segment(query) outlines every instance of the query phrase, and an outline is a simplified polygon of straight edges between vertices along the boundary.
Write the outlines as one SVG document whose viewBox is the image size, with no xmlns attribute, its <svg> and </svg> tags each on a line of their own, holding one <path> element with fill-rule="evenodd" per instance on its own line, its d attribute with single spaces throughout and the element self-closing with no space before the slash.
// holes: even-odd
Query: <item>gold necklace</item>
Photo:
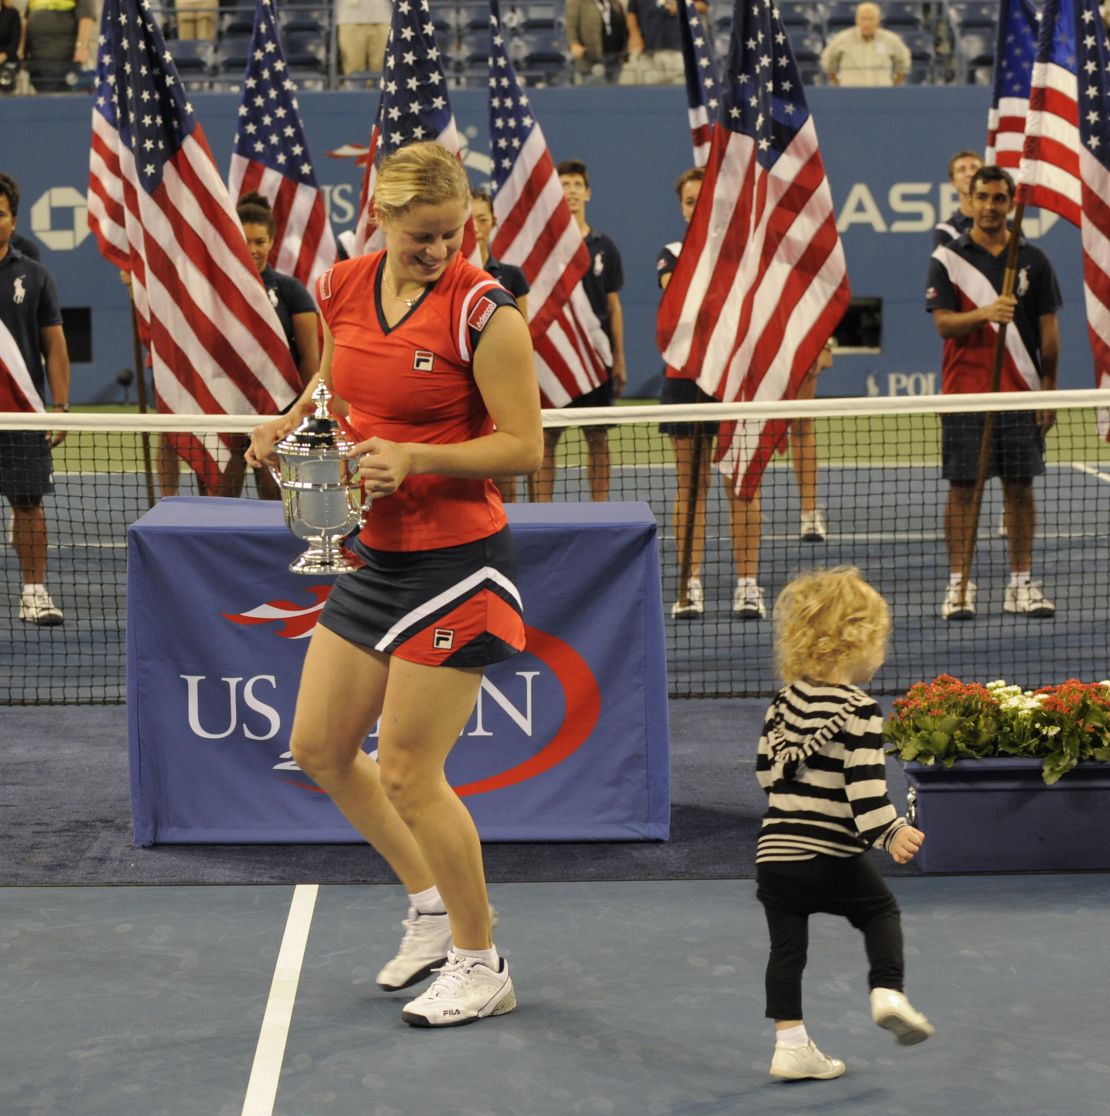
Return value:
<svg viewBox="0 0 1110 1116">
<path fill-rule="evenodd" d="M 382 277 L 384 284 L 394 298 L 404 304 L 410 311 L 425 291 L 422 289 L 419 294 L 412 298 L 406 298 L 402 296 L 394 289 L 383 269 Z"/>
</svg>

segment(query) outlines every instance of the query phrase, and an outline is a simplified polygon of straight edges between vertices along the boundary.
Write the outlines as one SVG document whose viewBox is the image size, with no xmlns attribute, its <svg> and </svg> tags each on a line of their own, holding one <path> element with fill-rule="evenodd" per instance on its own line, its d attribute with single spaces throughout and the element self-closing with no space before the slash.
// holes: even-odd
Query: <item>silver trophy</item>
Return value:
<svg viewBox="0 0 1110 1116">
<path fill-rule="evenodd" d="M 310 545 L 289 567 L 293 572 L 312 575 L 345 573 L 358 568 L 361 563 L 341 546 L 341 539 L 364 524 L 365 512 L 355 460 L 347 456 L 353 444 L 343 436 L 338 424 L 329 414 L 327 405 L 332 395 L 322 381 L 312 395 L 317 409 L 275 447 L 281 470 L 271 470 L 281 490 L 286 525 L 296 537 L 306 540 Z"/>
</svg>

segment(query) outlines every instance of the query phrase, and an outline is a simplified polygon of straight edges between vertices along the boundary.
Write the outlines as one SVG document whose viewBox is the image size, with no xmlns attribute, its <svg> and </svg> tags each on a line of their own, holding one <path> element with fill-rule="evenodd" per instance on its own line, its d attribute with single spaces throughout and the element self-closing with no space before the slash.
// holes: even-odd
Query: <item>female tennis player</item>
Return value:
<svg viewBox="0 0 1110 1116">
<path fill-rule="evenodd" d="M 470 206 L 470 186 L 459 162 L 437 143 L 417 143 L 394 152 L 380 166 L 372 205 L 386 249 L 339 263 L 319 278 L 316 295 L 326 325 L 320 374 L 359 440 L 353 452 L 371 507 L 354 549 L 365 565 L 337 580 L 309 644 L 300 685 L 291 741 L 292 755 L 392 867 L 410 895 L 401 949 L 376 978 L 383 989 L 403 989 L 439 969 L 435 983 L 403 1009 L 403 1020 L 415 1026 L 452 1026 L 511 1011 L 516 1000 L 507 964 L 494 947 L 479 838 L 473 820 L 444 777 L 444 762 L 472 713 L 485 667 L 523 649 L 524 635 L 512 544 L 493 476 L 532 473 L 543 453 L 539 401 L 528 329 L 512 298 L 495 280 L 459 255 Z M 256 427 L 247 459 L 262 462 L 311 405 L 315 377 L 292 414 Z M 376 764 L 361 746 L 376 722 L 380 723 Z"/>
</svg>

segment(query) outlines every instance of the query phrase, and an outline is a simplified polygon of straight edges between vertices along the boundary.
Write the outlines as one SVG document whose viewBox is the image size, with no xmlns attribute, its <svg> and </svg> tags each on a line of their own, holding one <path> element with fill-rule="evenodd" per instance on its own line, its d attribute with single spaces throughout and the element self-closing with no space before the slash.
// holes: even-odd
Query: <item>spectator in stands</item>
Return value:
<svg viewBox="0 0 1110 1116">
<path fill-rule="evenodd" d="M 0 410 L 15 412 L 68 411 L 70 365 L 56 288 L 50 275 L 42 265 L 28 259 L 10 243 L 17 219 L 20 195 L 17 183 L 8 175 L 0 173 L 0 350 Z M 63 442 L 65 432 L 7 431 L 0 434 L 0 492 L 12 508 L 12 543 L 19 560 L 22 583 L 19 620 L 39 625 L 55 625 L 63 622 L 63 614 L 53 601 L 45 587 L 48 535 L 42 498 L 53 492 L 52 448 Z M 50 404 L 45 401 L 48 384 Z"/>
<path fill-rule="evenodd" d="M 317 310 L 312 297 L 302 283 L 294 277 L 277 271 L 270 266 L 269 261 L 276 232 L 276 224 L 269 201 L 261 193 L 249 192 L 239 199 L 237 210 L 250 254 L 281 324 L 303 385 L 313 381 L 319 369 L 320 359 Z M 242 485 L 244 463 L 242 449 L 232 457 L 221 483 L 221 495 L 238 495 Z M 259 496 L 264 499 L 280 499 L 280 492 L 268 469 L 255 468 L 255 478 Z"/>
<path fill-rule="evenodd" d="M 621 70 L 621 84 L 684 84 L 684 68 L 676 0 L 628 0 L 627 12 L 629 60 Z M 705 15 L 709 9 L 704 0 L 694 0 L 699 13 Z"/>
<path fill-rule="evenodd" d="M 28 0 L 24 55 L 27 61 L 31 84 L 36 93 L 65 92 L 69 87 L 66 79 L 73 70 L 88 65 L 96 48 L 96 0 Z"/>
<path fill-rule="evenodd" d="M 1001 294 L 1010 231 L 1007 220 L 1014 206 L 1014 182 L 1008 173 L 997 166 L 984 166 L 972 177 L 970 189 L 973 224 L 970 231 L 932 253 L 925 304 L 944 343 L 942 392 L 949 394 L 990 391 L 998 324 L 1008 324 L 1000 390 L 1055 389 L 1059 344 L 1057 313 L 1062 301 L 1054 270 L 1046 254 L 1023 240 L 1017 253 L 1015 294 Z M 1044 474 L 1044 438 L 1056 419 L 1052 411 L 1015 411 L 996 415 L 986 476 L 998 476 L 1002 484 L 1011 573 L 1003 604 L 1004 611 L 1038 617 L 1053 616 L 1054 606 L 1030 576 L 1035 524 L 1033 477 Z M 985 416 L 981 413 L 942 415 L 942 474 L 950 483 L 944 522 L 951 578 L 940 610 L 945 620 L 966 620 L 974 616 L 976 587 L 966 566 L 966 549 L 975 529 L 975 490 Z M 990 290 L 990 301 L 980 292 Z"/>
<path fill-rule="evenodd" d="M 0 4 L 0 67 L 10 72 L 18 65 L 23 28 L 21 11 L 12 5 L 12 0 L 3 0 Z"/>
<path fill-rule="evenodd" d="M 677 487 L 674 504 L 674 529 L 680 560 L 680 594 L 670 612 L 674 618 L 695 619 L 704 613 L 704 595 L 701 577 L 706 527 L 706 504 L 712 473 L 712 442 L 717 433 L 717 423 L 661 423 L 660 431 L 670 436 L 676 464 Z M 730 517 L 737 582 L 733 600 L 733 612 L 742 619 L 759 619 L 767 615 L 763 590 L 757 582 L 761 536 L 761 507 L 759 491 L 747 502 L 730 490 Z M 825 541 L 827 530 L 824 512 L 817 504 L 817 466 L 815 429 L 813 419 L 795 419 L 790 425 L 791 450 L 801 506 L 801 540 L 811 542 Z M 680 376 L 672 367 L 666 366 L 660 402 L 663 406 L 714 402 L 714 398 L 703 391 L 695 380 Z M 706 172 L 697 166 L 682 173 L 675 185 L 684 219 L 690 222 Z M 832 364 L 833 340 L 829 340 L 800 386 L 796 398 L 814 399 L 819 374 Z M 657 261 L 659 286 L 665 290 L 677 265 L 682 243 L 677 241 L 663 246 Z M 695 466 L 699 483 L 694 485 Z"/>
<path fill-rule="evenodd" d="M 576 81 L 580 83 L 615 83 L 619 77 L 621 65 L 628 41 L 628 29 L 626 16 L 620 0 L 567 0 L 566 13 L 567 40 L 576 65 Z"/>
<path fill-rule="evenodd" d="M 901 85 L 909 72 L 911 64 L 911 54 L 903 40 L 895 33 L 880 27 L 881 12 L 877 4 L 865 1 L 856 7 L 855 25 L 832 36 L 821 55 L 821 67 L 832 85 L 870 87 Z"/>
<path fill-rule="evenodd" d="M 216 18 L 219 8 L 219 0 L 175 0 L 177 39 L 182 40 L 199 40 L 207 42 L 214 42 L 216 35 Z"/>
<path fill-rule="evenodd" d="M 948 180 L 958 193 L 959 206 L 956 212 L 936 224 L 933 231 L 933 245 L 934 249 L 955 239 L 967 232 L 972 227 L 971 203 L 969 188 L 972 177 L 983 165 L 983 159 L 977 152 L 970 150 L 962 150 L 951 157 L 948 166 Z"/>
<path fill-rule="evenodd" d="M 367 72 L 381 73 L 384 65 L 385 50 L 391 23 L 392 5 L 391 0 L 336 0 L 337 39 L 341 71 L 345 75 Z"/>
<path fill-rule="evenodd" d="M 513 265 L 504 263 L 491 254 L 489 243 L 492 232 L 496 225 L 491 195 L 486 191 L 478 188 L 471 188 L 471 214 L 484 269 L 499 282 L 514 298 L 521 313 L 527 322 L 527 298 L 530 288 L 522 269 Z M 516 478 L 512 475 L 493 477 L 504 502 L 514 502 L 516 498 Z"/>
<path fill-rule="evenodd" d="M 610 343 L 611 361 L 605 382 L 567 404 L 571 408 L 611 406 L 627 383 L 623 336 L 623 314 L 618 291 L 623 287 L 623 268 L 617 247 L 609 237 L 591 228 L 586 219 L 586 206 L 591 197 L 586 164 L 578 160 L 567 160 L 558 164 L 557 169 L 566 201 L 584 239 L 591 258 L 591 267 L 581 282 L 588 300 Z M 583 429 L 587 450 L 588 483 L 593 501 L 608 500 L 610 477 L 610 461 L 607 426 L 590 426 Z M 564 428 L 559 427 L 544 430 L 544 456 L 537 483 L 537 501 L 551 501 L 553 492 L 555 453 Z"/>
</svg>

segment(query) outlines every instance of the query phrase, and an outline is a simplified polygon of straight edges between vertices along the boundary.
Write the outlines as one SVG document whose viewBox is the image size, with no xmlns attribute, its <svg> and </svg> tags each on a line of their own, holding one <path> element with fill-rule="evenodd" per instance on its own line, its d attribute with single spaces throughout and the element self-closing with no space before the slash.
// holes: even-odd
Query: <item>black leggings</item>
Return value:
<svg viewBox="0 0 1110 1116">
<path fill-rule="evenodd" d="M 869 986 L 902 990 L 904 968 L 900 911 L 882 877 L 863 855 L 840 858 L 819 855 L 809 860 L 789 862 L 768 862 L 757 864 L 757 896 L 764 907 L 770 936 L 770 954 L 766 971 L 766 1017 L 777 1020 L 802 1019 L 802 977 L 807 959 L 809 914 L 827 913 L 846 917 L 851 925 L 862 932 L 869 963 Z"/>
</svg>

